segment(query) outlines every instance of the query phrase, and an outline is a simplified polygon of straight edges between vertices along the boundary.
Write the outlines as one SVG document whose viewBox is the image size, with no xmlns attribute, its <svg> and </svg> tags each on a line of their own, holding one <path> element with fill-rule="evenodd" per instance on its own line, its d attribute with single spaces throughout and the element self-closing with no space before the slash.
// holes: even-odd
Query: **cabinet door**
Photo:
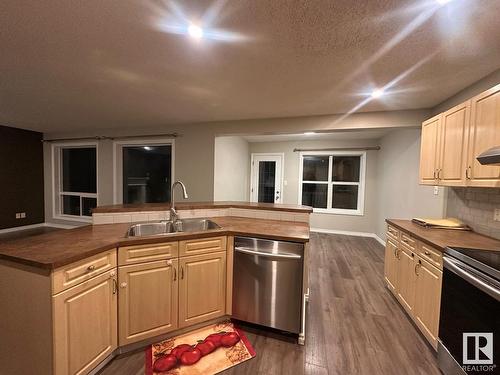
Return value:
<svg viewBox="0 0 500 375">
<path fill-rule="evenodd" d="M 119 342 L 121 346 L 166 333 L 178 328 L 178 259 L 174 259 L 119 267 Z"/>
<path fill-rule="evenodd" d="M 420 176 L 421 184 L 426 184 L 433 185 L 437 184 L 437 173 L 440 155 L 439 145 L 440 147 L 441 120 L 441 116 L 439 115 L 425 121 L 422 125 L 421 149 L 420 162 Z"/>
<path fill-rule="evenodd" d="M 414 316 L 417 324 L 423 333 L 436 349 L 437 343 L 441 294 L 442 272 L 418 256 L 417 274 L 416 279 Z"/>
<path fill-rule="evenodd" d="M 411 314 L 414 306 L 415 292 L 415 281 L 416 275 L 414 270 L 416 262 L 415 259 L 415 253 L 401 247 L 398 252 L 397 273 L 397 296 L 404 308 Z"/>
<path fill-rule="evenodd" d="M 114 351 L 117 346 L 117 304 L 116 281 L 116 270 L 111 270 L 53 296 L 54 352 L 55 375 L 86 374 Z"/>
<path fill-rule="evenodd" d="M 466 184 L 467 150 L 468 137 L 470 118 L 470 100 L 445 112 L 442 116 L 441 151 L 440 165 L 437 172 L 437 176 L 440 184 L 445 185 L 458 186 Z"/>
<path fill-rule="evenodd" d="M 390 238 L 387 238 L 386 245 L 385 253 L 384 274 L 386 282 L 390 290 L 394 293 L 397 286 L 397 242 L 396 242 Z"/>
<path fill-rule="evenodd" d="M 180 258 L 179 305 L 179 327 L 185 327 L 214 318 L 219 317 L 225 314 L 226 271 L 226 252 L 219 252 L 210 254 L 185 257 Z"/>
<path fill-rule="evenodd" d="M 500 166 L 482 165 L 477 161 L 476 157 L 483 152 L 492 147 L 500 145 L 500 84 L 489 90 L 488 90 L 472 99 L 471 110 L 471 126 L 469 144 L 469 161 L 468 165 L 469 171 L 469 186 L 475 186 L 500 187 Z"/>
</svg>

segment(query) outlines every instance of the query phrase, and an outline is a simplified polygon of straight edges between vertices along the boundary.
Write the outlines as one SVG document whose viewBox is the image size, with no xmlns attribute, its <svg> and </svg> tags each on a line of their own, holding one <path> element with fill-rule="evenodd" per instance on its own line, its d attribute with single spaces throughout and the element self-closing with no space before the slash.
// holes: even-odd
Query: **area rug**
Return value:
<svg viewBox="0 0 500 375">
<path fill-rule="evenodd" d="M 151 345 L 146 351 L 146 358 L 145 371 L 146 375 L 205 375 L 216 374 L 250 359 L 254 357 L 256 353 L 243 332 L 236 327 L 229 321 L 212 325 Z"/>
</svg>

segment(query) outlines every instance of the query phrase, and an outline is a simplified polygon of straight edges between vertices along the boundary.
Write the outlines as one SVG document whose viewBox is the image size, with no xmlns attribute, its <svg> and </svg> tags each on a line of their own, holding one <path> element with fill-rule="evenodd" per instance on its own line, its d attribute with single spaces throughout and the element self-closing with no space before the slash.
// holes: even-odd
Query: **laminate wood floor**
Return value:
<svg viewBox="0 0 500 375">
<path fill-rule="evenodd" d="M 225 374 L 287 374 L 291 375 L 310 374 L 368 374 L 401 375 L 440 374 L 434 353 L 384 285 L 383 272 L 384 249 L 376 240 L 369 238 L 322 234 L 311 234 L 310 299 L 308 306 L 306 345 L 302 347 L 271 334 L 248 332 L 247 336 L 257 352 L 256 357 L 223 373 Z M 140 352 L 116 358 L 101 371 L 101 375 L 138 375 L 144 373 L 144 353 Z"/>
</svg>

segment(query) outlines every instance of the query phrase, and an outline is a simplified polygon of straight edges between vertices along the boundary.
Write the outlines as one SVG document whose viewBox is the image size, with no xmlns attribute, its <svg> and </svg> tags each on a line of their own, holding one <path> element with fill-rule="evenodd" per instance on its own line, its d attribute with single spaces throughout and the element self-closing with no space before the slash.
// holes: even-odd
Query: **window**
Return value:
<svg viewBox="0 0 500 375">
<path fill-rule="evenodd" d="M 364 207 L 364 181 L 366 153 L 341 152 L 321 153 L 310 152 L 300 154 L 300 167 L 299 204 L 310 206 L 314 207 L 314 212 L 320 212 L 340 214 L 363 215 Z"/>
<path fill-rule="evenodd" d="M 114 203 L 136 204 L 143 203 L 162 203 L 171 201 L 171 187 L 173 179 L 173 139 L 152 139 L 150 140 L 138 139 L 136 140 L 118 141 L 114 143 Z"/>
<path fill-rule="evenodd" d="M 171 145 L 151 145 L 149 146 L 124 146 L 122 150 L 123 154 L 123 203 L 153 203 L 170 202 L 171 178 Z"/>
<path fill-rule="evenodd" d="M 54 165 L 54 189 L 55 193 L 54 200 L 54 216 L 63 218 L 88 220 L 92 215 L 92 209 L 97 206 L 97 145 L 54 145 L 53 151 Z"/>
</svg>

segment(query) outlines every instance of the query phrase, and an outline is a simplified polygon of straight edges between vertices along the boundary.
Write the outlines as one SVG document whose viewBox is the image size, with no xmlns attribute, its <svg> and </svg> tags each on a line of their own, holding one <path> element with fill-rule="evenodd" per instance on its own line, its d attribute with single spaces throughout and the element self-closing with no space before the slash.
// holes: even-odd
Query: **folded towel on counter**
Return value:
<svg viewBox="0 0 500 375">
<path fill-rule="evenodd" d="M 461 221 L 455 218 L 436 219 L 428 218 L 415 218 L 411 220 L 417 224 L 428 228 L 445 229 L 468 230 L 472 230 L 469 226 Z"/>
</svg>

